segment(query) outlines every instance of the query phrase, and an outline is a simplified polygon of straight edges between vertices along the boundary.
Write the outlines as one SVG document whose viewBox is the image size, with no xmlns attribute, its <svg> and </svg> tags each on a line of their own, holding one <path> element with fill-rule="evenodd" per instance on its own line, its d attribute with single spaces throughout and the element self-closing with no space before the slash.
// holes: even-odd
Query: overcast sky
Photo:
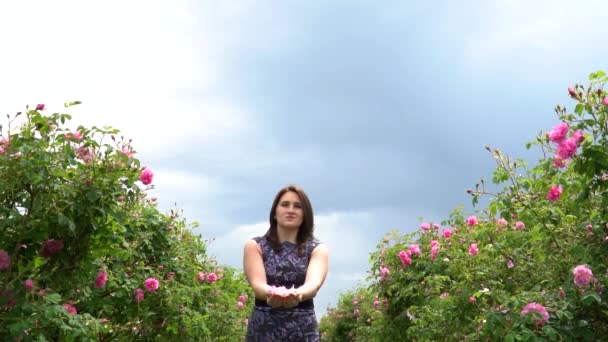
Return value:
<svg viewBox="0 0 608 342">
<path fill-rule="evenodd" d="M 289 183 L 299 184 L 307 191 L 315 209 L 316 233 L 330 248 L 330 273 L 316 301 L 319 314 L 336 301 L 339 290 L 350 289 L 365 278 L 369 254 L 385 233 L 396 228 L 405 233 L 419 228 L 420 219 L 440 221 L 461 203 L 473 211 L 465 191 L 481 177 L 490 178 L 494 164 L 484 145 L 499 147 L 511 155 L 533 159 L 535 153 L 526 151 L 523 144 L 557 123 L 553 108 L 558 102 L 572 108 L 565 88 L 576 82 L 586 83 L 589 72 L 606 68 L 608 28 L 603 25 L 608 6 L 606 1 L 436 1 L 425 3 L 406 1 L 183 1 L 26 1 L 0 3 L 0 112 L 13 114 L 28 104 L 46 103 L 50 111 L 60 111 L 64 101 L 81 100 L 84 104 L 71 110 L 74 125 L 112 125 L 132 140 L 141 161 L 155 172 L 155 192 L 164 211 L 174 206 L 183 208 L 189 220 L 201 222 L 197 232 L 212 240 L 210 251 L 222 263 L 241 268 L 243 241 L 266 231 L 269 208 L 276 190 Z"/>
</svg>

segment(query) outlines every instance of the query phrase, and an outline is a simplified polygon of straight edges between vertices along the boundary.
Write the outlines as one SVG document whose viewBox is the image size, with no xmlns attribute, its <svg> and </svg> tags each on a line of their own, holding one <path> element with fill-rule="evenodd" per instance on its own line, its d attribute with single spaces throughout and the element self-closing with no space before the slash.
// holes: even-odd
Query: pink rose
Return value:
<svg viewBox="0 0 608 342">
<path fill-rule="evenodd" d="M 400 251 L 399 254 L 399 256 L 401 260 L 403 266 L 409 266 L 411 263 L 412 262 L 409 251 L 408 252 L 404 251 Z"/>
<path fill-rule="evenodd" d="M 242 301 L 238 301 L 240 302 L 237 302 L 237 305 L 239 309 L 242 309 L 244 307 L 244 303 Z"/>
<path fill-rule="evenodd" d="M 141 174 L 140 176 L 140 180 L 144 185 L 148 185 L 152 183 L 153 177 L 154 176 L 153 172 L 149 168 L 145 168 Z"/>
<path fill-rule="evenodd" d="M 444 229 L 442 233 L 444 238 L 450 238 L 452 234 L 452 230 L 448 229 Z"/>
<path fill-rule="evenodd" d="M 155 292 L 159 287 L 159 281 L 155 278 L 149 278 L 145 280 L 144 284 L 147 291 L 151 292 Z"/>
<path fill-rule="evenodd" d="M 562 187 L 560 186 L 552 186 L 548 192 L 546 196 L 546 198 L 550 201 L 554 202 L 558 200 L 560 198 L 562 191 Z"/>
<path fill-rule="evenodd" d="M 388 278 L 389 273 L 389 269 L 387 267 L 383 266 L 382 268 L 381 266 L 380 273 L 381 276 L 384 280 L 387 276 Z"/>
<path fill-rule="evenodd" d="M 43 104 L 37 104 L 36 109 L 37 111 L 41 111 L 45 109 L 45 105 Z"/>
<path fill-rule="evenodd" d="M 572 138 L 570 138 L 562 141 L 558 144 L 557 149 L 557 155 L 562 159 L 567 159 L 573 156 L 576 152 L 578 145 L 576 140 Z"/>
<path fill-rule="evenodd" d="M 30 292 L 33 289 L 34 285 L 33 281 L 30 279 L 26 279 L 24 283 L 24 288 L 25 286 L 26 291 Z"/>
<path fill-rule="evenodd" d="M 506 219 L 502 218 L 500 218 L 497 222 L 498 225 L 501 226 L 505 226 L 509 223 L 508 222 Z"/>
<path fill-rule="evenodd" d="M 409 254 L 412 255 L 412 254 L 416 255 L 420 255 L 421 253 L 421 252 L 420 248 L 418 244 L 411 244 L 409 248 Z"/>
<path fill-rule="evenodd" d="M 577 96 L 575 89 L 572 87 L 568 87 L 568 92 L 571 97 L 576 98 Z"/>
<path fill-rule="evenodd" d="M 603 103 L 606 107 L 607 105 L 608 107 L 608 96 L 606 96 L 605 98 L 604 96 Z"/>
<path fill-rule="evenodd" d="M 217 275 L 214 273 L 210 273 L 207 275 L 207 279 L 208 283 L 212 284 L 213 283 L 218 279 Z"/>
<path fill-rule="evenodd" d="M 138 303 L 142 302 L 144 299 L 144 291 L 140 288 L 135 289 L 134 300 Z"/>
<path fill-rule="evenodd" d="M 469 216 L 466 220 L 467 225 L 472 226 L 473 226 L 478 224 L 478 220 L 476 216 Z"/>
<path fill-rule="evenodd" d="M 0 250 L 0 270 L 4 270 L 9 268 L 11 259 L 7 252 L 4 250 Z"/>
<path fill-rule="evenodd" d="M 470 256 L 474 256 L 478 254 L 478 248 L 476 243 L 472 243 L 469 248 L 468 253 Z"/>
<path fill-rule="evenodd" d="M 562 122 L 554 127 L 553 128 L 548 134 L 549 139 L 555 143 L 559 143 L 563 141 L 566 137 L 568 132 L 569 127 L 567 123 Z"/>
<path fill-rule="evenodd" d="M 68 313 L 68 314 L 77 315 L 77 309 L 73 306 L 72 302 L 67 302 L 69 303 L 64 303 L 63 306 Z"/>
<path fill-rule="evenodd" d="M 537 320 L 537 324 L 542 325 L 546 323 L 549 319 L 549 315 L 546 309 L 543 305 L 532 302 L 526 305 L 522 311 L 521 310 L 520 316 L 523 316 L 527 314 L 532 312 L 536 312 L 540 314 L 541 315 L 541 319 Z"/>
<path fill-rule="evenodd" d="M 45 258 L 49 258 L 54 255 L 60 250 L 63 248 L 63 242 L 62 240 L 58 240 L 50 239 L 51 240 L 46 240 L 40 253 L 41 256 Z"/>
<path fill-rule="evenodd" d="M 580 130 L 575 130 L 572 135 L 572 139 L 578 144 L 576 145 L 580 145 L 585 139 L 583 132 Z"/>
<path fill-rule="evenodd" d="M 97 276 L 95 282 L 95 288 L 100 288 L 105 286 L 107 282 L 108 278 L 107 274 L 105 272 L 101 271 L 100 271 Z"/>
<path fill-rule="evenodd" d="M 202 283 L 203 282 L 205 281 L 206 274 L 203 272 L 199 272 L 198 275 L 198 281 Z"/>
<path fill-rule="evenodd" d="M 515 229 L 517 229 L 517 230 L 525 228 L 525 224 L 521 221 L 517 221 L 515 224 Z"/>
<path fill-rule="evenodd" d="M 132 150 L 126 147 L 125 147 L 123 148 L 122 148 L 121 152 L 126 156 L 129 158 L 133 158 L 133 154 Z"/>
<path fill-rule="evenodd" d="M 566 159 L 561 158 L 559 155 L 556 155 L 553 161 L 553 165 L 558 168 L 563 168 L 568 165 L 567 164 L 568 160 Z"/>
<path fill-rule="evenodd" d="M 427 222 L 423 223 L 420 226 L 421 229 L 425 230 L 429 230 L 430 228 L 430 223 L 425 223 Z"/>
<path fill-rule="evenodd" d="M 574 276 L 574 282 L 577 286 L 581 287 L 586 286 L 590 283 L 591 280 L 593 275 L 591 270 L 587 267 L 583 265 L 579 265 L 574 268 L 572 272 Z"/>
<path fill-rule="evenodd" d="M 476 302 L 476 298 L 472 296 L 469 297 L 469 302 L 472 303 Z"/>
<path fill-rule="evenodd" d="M 432 240 L 430 244 L 431 248 L 431 258 L 433 262 L 436 258 L 439 252 L 439 242 L 436 240 Z"/>
</svg>

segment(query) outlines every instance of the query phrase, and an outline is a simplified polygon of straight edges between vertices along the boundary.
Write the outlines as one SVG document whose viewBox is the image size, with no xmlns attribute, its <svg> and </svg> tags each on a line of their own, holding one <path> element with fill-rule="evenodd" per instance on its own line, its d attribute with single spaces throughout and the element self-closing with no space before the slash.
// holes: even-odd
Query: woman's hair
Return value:
<svg viewBox="0 0 608 342">
<path fill-rule="evenodd" d="M 295 185 L 289 185 L 279 190 L 274 199 L 270 212 L 269 218 L 270 226 L 265 236 L 271 247 L 278 253 L 281 249 L 281 244 L 278 238 L 276 214 L 276 209 L 282 196 L 287 192 L 291 191 L 297 194 L 301 202 L 303 213 L 303 221 L 299 228 L 296 241 L 299 256 L 303 256 L 305 247 L 307 242 L 311 241 L 314 237 L 313 233 L 314 229 L 314 221 L 313 210 L 309 199 L 303 189 Z"/>
</svg>

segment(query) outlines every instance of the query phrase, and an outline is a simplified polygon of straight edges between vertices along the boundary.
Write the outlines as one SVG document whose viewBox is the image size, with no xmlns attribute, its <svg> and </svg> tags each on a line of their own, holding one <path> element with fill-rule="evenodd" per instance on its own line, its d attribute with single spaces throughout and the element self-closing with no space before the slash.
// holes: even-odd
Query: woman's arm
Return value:
<svg viewBox="0 0 608 342">
<path fill-rule="evenodd" d="M 315 247 L 312 253 L 309 263 L 306 276 L 305 283 L 297 289 L 300 296 L 300 301 L 302 301 L 314 298 L 321 287 L 326 277 L 328 270 L 328 247 L 324 244 L 320 244 Z"/>
<path fill-rule="evenodd" d="M 255 296 L 258 299 L 266 301 L 267 299 L 267 281 L 263 261 L 261 248 L 255 240 L 247 240 L 244 248 L 243 269 L 248 281 L 254 290 Z"/>
</svg>

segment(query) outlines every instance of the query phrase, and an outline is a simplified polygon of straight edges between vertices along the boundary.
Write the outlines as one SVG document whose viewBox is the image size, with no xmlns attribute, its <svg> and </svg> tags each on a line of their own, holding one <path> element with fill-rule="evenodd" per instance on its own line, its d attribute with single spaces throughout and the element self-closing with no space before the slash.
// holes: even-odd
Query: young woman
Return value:
<svg viewBox="0 0 608 342">
<path fill-rule="evenodd" d="M 244 272 L 255 293 L 255 306 L 249 321 L 247 333 L 247 341 L 319 341 L 318 325 L 314 310 L 313 299 L 324 282 L 328 269 L 328 247 L 313 236 L 314 222 L 312 206 L 305 192 L 297 186 L 289 185 L 278 192 L 273 202 L 269 215 L 270 226 L 265 235 L 246 241 L 244 251 Z"/>
</svg>

